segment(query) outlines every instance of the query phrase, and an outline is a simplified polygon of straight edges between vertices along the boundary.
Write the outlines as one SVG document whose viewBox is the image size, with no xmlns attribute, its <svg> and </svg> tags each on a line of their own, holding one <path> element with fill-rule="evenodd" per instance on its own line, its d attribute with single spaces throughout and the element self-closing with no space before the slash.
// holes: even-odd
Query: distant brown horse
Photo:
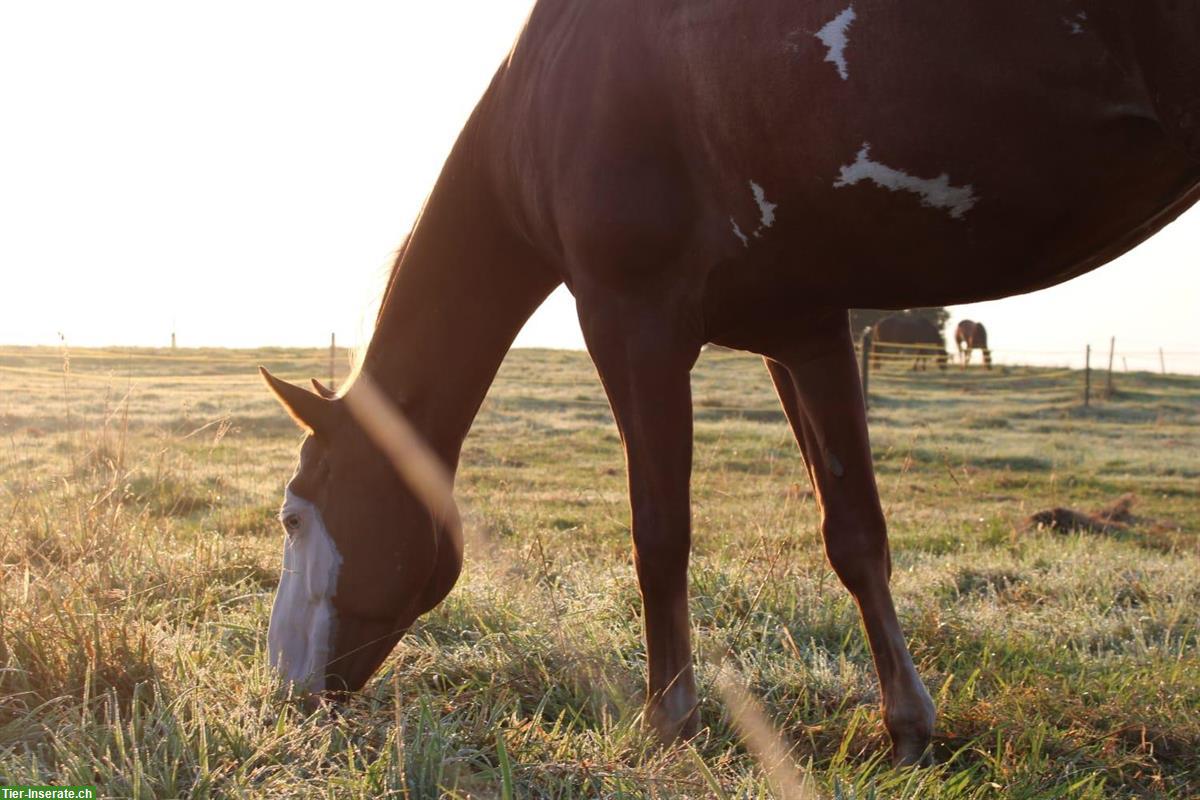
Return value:
<svg viewBox="0 0 1200 800">
<path fill-rule="evenodd" d="M 992 365 L 992 357 L 988 344 L 986 327 L 981 323 L 970 320 L 962 320 L 956 327 L 955 340 L 961 364 L 965 369 L 970 361 L 972 350 L 977 349 L 982 351 L 985 367 L 990 370 Z"/>
<path fill-rule="evenodd" d="M 928 359 L 935 359 L 940 369 L 944 370 L 949 360 L 942 333 L 934 323 L 926 318 L 911 314 L 898 314 L 883 318 L 873 327 L 872 344 L 872 366 L 877 369 L 884 358 L 912 357 L 912 370 L 926 369 Z"/>
<path fill-rule="evenodd" d="M 688 588 L 692 438 L 691 368 L 706 341 L 762 354 L 809 469 L 829 562 L 858 604 L 881 686 L 882 716 L 901 764 L 920 759 L 934 730 L 934 707 L 907 649 L 889 587 L 891 563 L 847 309 L 940 306 L 997 298 L 1057 284 L 1110 261 L 1162 228 L 1200 198 L 1200 3 L 1193 0 L 999 0 L 977 2 L 866 0 L 541 0 L 464 128 L 395 266 L 361 367 L 453 473 L 467 432 L 516 332 L 553 289 L 564 282 L 574 295 L 586 343 L 607 391 L 626 454 L 635 562 L 643 602 L 648 677 L 646 718 L 664 737 L 691 736 L 701 723 L 690 639 Z M 286 564 L 270 619 L 269 658 L 285 677 L 313 690 L 357 690 L 419 617 L 441 602 L 458 579 L 463 554 L 459 532 L 415 495 L 349 409 L 370 394 L 368 381 L 352 381 L 331 400 L 271 377 L 270 388 L 308 433 L 282 509 Z M 410 110 L 407 125 L 422 126 L 419 110 Z"/>
</svg>

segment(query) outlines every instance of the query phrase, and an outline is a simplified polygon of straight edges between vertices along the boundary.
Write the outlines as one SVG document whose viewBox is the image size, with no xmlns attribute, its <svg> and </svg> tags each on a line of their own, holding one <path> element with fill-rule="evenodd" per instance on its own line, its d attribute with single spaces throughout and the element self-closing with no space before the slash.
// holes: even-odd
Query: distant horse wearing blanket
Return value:
<svg viewBox="0 0 1200 800">
<path fill-rule="evenodd" d="M 688 585 L 692 419 L 689 372 L 706 341 L 762 355 L 804 456 L 822 513 L 821 532 L 832 567 L 858 603 L 882 690 L 882 717 L 900 764 L 920 760 L 934 730 L 934 707 L 909 654 L 888 586 L 892 567 L 846 309 L 933 306 L 985 300 L 1050 286 L 1100 266 L 1157 232 L 1200 197 L 1200 3 L 1177 0 L 1020 0 L 968 2 L 849 0 L 541 0 L 460 135 L 396 263 L 361 366 L 451 471 L 490 382 L 521 325 L 556 286 L 565 283 L 574 295 L 582 330 L 615 414 L 627 461 L 635 563 L 643 601 L 648 669 L 647 719 L 667 739 L 696 734 L 700 721 L 690 639 Z M 424 506 L 349 411 L 358 383 L 329 399 L 272 378 L 269 387 L 308 434 L 284 502 L 285 568 L 270 620 L 269 657 L 285 677 L 310 690 L 357 690 L 371 676 L 406 630 L 447 595 L 459 575 L 463 547 L 458 529 Z"/>
<path fill-rule="evenodd" d="M 940 369 L 946 369 L 949 358 L 946 352 L 944 338 L 936 324 L 926 318 L 911 314 L 899 314 L 886 317 L 874 325 L 872 340 L 872 366 L 877 369 L 885 358 L 891 360 L 912 358 L 912 370 L 925 369 L 929 359 L 935 359 Z"/>
<path fill-rule="evenodd" d="M 961 363 L 964 369 L 969 365 L 972 351 L 976 349 L 981 350 L 986 368 L 990 370 L 992 365 L 991 351 L 988 346 L 987 333 L 986 329 L 982 323 L 969 320 L 962 320 L 957 326 L 955 332 L 955 340 Z"/>
</svg>

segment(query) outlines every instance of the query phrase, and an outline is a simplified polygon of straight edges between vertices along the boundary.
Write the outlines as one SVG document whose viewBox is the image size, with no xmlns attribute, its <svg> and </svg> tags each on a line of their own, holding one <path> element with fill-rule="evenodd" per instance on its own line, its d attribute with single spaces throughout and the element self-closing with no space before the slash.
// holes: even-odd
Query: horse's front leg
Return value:
<svg viewBox="0 0 1200 800">
<path fill-rule="evenodd" d="M 647 721 L 666 741 L 693 736 L 698 730 L 697 698 L 691 652 L 687 573 L 690 545 L 690 508 L 689 487 L 692 452 L 692 412 L 689 373 L 699 351 L 699 342 L 685 340 L 678 327 L 662 319 L 657 309 L 641 313 L 629 312 L 615 303 L 586 307 L 580 302 L 580 317 L 587 344 L 604 384 L 623 441 L 629 481 L 635 560 L 643 606 L 648 666 Z"/>
</svg>

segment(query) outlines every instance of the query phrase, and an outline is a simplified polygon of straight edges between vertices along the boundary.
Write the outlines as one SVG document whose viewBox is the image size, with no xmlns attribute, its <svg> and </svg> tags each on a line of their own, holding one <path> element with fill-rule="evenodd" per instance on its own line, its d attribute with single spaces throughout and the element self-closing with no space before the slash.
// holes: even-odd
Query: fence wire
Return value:
<svg viewBox="0 0 1200 800">
<path fill-rule="evenodd" d="M 286 380 L 303 381 L 314 375 L 344 383 L 351 373 L 350 351 L 339 349 L 332 374 L 327 350 L 266 349 L 252 353 L 215 352 L 211 354 L 111 349 L 60 351 L 49 348 L 0 348 L 0 373 L 34 384 L 84 383 L 128 390 L 141 388 L 209 390 L 213 387 L 248 389 L 258 384 L 257 366 L 265 364 Z M 1027 395 L 1085 395 L 1087 376 L 1083 369 L 995 363 L 990 370 L 978 362 L 966 367 L 952 360 L 942 368 L 924 355 L 926 369 L 910 369 L 916 357 L 912 354 L 881 353 L 870 373 L 869 395 L 877 398 L 922 388 L 965 392 L 1012 391 Z M 519 394 L 490 394 L 485 401 L 485 408 L 521 402 L 523 397 L 564 390 L 587 390 L 595 396 L 547 397 L 547 403 L 560 407 L 610 408 L 598 381 L 570 381 L 541 379 L 526 375 L 506 384 L 502 374 L 497 383 L 511 389 L 516 382 Z M 698 392 L 693 401 L 697 413 L 712 412 L 761 416 L 781 411 L 776 401 L 757 404 L 728 402 L 728 391 L 720 399 Z M 1107 379 L 1107 353 L 1102 366 L 1094 362 L 1090 379 L 1095 394 Z M 1143 351 L 1117 352 L 1114 357 L 1113 374 L 1119 377 L 1121 361 L 1136 352 L 1159 359 L 1158 352 Z M 1194 354 L 1177 350 L 1163 356 L 1176 359 Z M 1014 356 L 1024 351 L 993 351 L 994 355 Z"/>
</svg>

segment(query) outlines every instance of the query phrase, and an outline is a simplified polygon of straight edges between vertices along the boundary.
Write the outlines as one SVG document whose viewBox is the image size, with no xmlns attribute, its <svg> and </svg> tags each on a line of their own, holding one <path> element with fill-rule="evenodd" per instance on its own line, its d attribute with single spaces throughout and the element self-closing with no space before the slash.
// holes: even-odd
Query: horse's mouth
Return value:
<svg viewBox="0 0 1200 800">
<path fill-rule="evenodd" d="M 326 666 L 322 689 L 328 695 L 335 696 L 359 691 L 381 665 L 409 627 L 397 628 L 395 622 L 339 616 L 336 637 L 335 653 Z"/>
</svg>

